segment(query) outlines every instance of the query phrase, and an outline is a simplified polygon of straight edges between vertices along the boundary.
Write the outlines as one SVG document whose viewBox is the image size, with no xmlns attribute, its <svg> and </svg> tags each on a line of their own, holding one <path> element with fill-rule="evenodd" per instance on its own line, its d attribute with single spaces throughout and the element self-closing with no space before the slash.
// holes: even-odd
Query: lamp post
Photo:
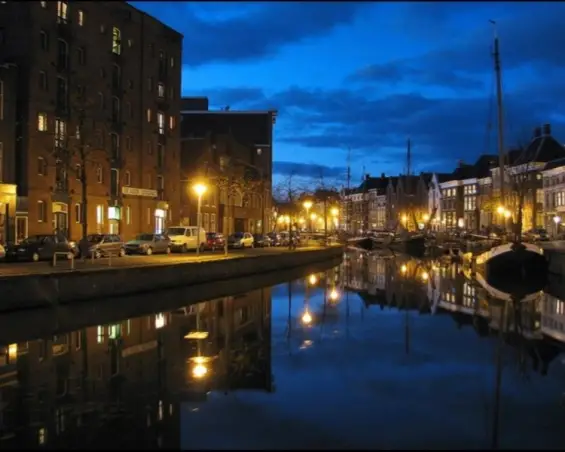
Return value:
<svg viewBox="0 0 565 452">
<path fill-rule="evenodd" d="M 197 195 L 197 226 L 198 234 L 196 247 L 196 255 L 198 256 L 200 255 L 201 237 L 201 205 L 202 195 L 207 191 L 207 187 L 201 183 L 196 183 L 193 187 L 193 189 Z"/>
<path fill-rule="evenodd" d="M 304 202 L 303 205 L 306 211 L 306 218 L 309 218 L 309 211 L 313 204 L 311 201 L 308 200 Z M 309 230 L 310 234 L 312 232 L 311 221 L 310 224 L 310 232 Z"/>
<path fill-rule="evenodd" d="M 556 215 L 556 216 L 553 217 L 553 219 L 555 226 L 555 236 L 557 236 L 559 232 L 559 225 L 561 222 L 561 217 Z"/>
</svg>

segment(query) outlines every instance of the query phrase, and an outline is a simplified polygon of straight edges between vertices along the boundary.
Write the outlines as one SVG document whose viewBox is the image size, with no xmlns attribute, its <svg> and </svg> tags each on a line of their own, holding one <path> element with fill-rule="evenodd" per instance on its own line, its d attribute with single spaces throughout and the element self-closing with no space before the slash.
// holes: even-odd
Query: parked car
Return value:
<svg viewBox="0 0 565 452">
<path fill-rule="evenodd" d="M 549 236 L 546 230 L 542 228 L 537 228 L 526 232 L 525 234 L 525 238 L 532 241 L 547 241 L 549 240 Z"/>
<path fill-rule="evenodd" d="M 196 250 L 199 246 L 201 250 L 205 248 L 206 244 L 206 231 L 202 228 L 200 228 L 200 233 L 198 233 L 198 227 L 194 226 L 175 226 L 167 229 L 166 235 L 171 241 L 171 249 L 177 251 L 186 252 L 190 250 Z"/>
<path fill-rule="evenodd" d="M 126 253 L 122 239 L 117 234 L 92 234 L 87 236 L 87 240 L 90 244 L 89 255 L 88 257 L 100 258 L 108 255 L 123 257 Z"/>
<path fill-rule="evenodd" d="M 288 246 L 289 244 L 289 235 L 288 231 L 283 231 L 279 233 L 280 239 L 280 246 Z"/>
<path fill-rule="evenodd" d="M 223 235 L 224 234 L 218 233 L 210 232 L 206 234 L 206 249 L 209 249 L 213 251 L 217 249 L 223 249 L 225 245 L 225 239 Z"/>
<path fill-rule="evenodd" d="M 15 261 L 31 261 L 36 262 L 42 260 L 52 260 L 55 253 L 67 253 L 67 258 L 70 259 L 74 256 L 70 245 L 68 241 L 64 236 L 55 234 L 48 234 L 46 235 L 36 235 L 30 236 L 19 243 L 8 246 L 6 250 L 6 260 Z"/>
<path fill-rule="evenodd" d="M 230 235 L 228 239 L 228 246 L 231 248 L 252 248 L 254 245 L 254 241 L 253 237 L 250 233 L 246 232 L 237 232 Z"/>
<path fill-rule="evenodd" d="M 162 234 L 155 234 L 147 233 L 137 235 L 135 240 L 128 241 L 125 245 L 126 254 L 144 254 L 148 256 L 154 254 L 163 253 L 170 254 L 171 250 L 171 242 L 169 238 Z"/>
<path fill-rule="evenodd" d="M 281 235 L 275 232 L 270 232 L 272 233 L 267 234 L 271 241 L 271 246 L 281 246 L 282 240 Z"/>
<path fill-rule="evenodd" d="M 4 246 L 1 243 L 0 246 L 0 260 L 3 260 L 4 259 L 6 254 Z"/>
<path fill-rule="evenodd" d="M 255 234 L 253 235 L 254 241 L 254 246 L 259 247 L 268 247 L 272 246 L 272 242 L 269 236 L 265 234 Z"/>
</svg>

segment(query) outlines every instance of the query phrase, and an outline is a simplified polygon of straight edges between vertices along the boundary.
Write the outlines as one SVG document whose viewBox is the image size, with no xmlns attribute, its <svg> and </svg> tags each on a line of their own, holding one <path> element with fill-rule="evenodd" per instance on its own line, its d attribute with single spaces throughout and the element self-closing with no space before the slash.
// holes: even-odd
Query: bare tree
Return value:
<svg viewBox="0 0 565 452">
<path fill-rule="evenodd" d="M 61 116 L 56 119 L 53 132 L 53 144 L 49 148 L 54 159 L 55 181 L 54 191 L 68 194 L 70 189 L 69 178 L 72 173 L 81 182 L 81 198 L 80 221 L 82 225 L 82 237 L 86 237 L 88 230 L 87 217 L 88 207 L 88 185 L 86 168 L 91 164 L 95 163 L 92 158 L 91 152 L 94 148 L 96 119 L 100 119 L 100 110 L 95 100 L 88 96 L 86 82 L 72 77 L 70 84 L 66 88 L 67 92 L 59 99 L 57 108 L 61 110 Z M 67 216 L 71 216 L 71 206 L 67 204 Z"/>
<path fill-rule="evenodd" d="M 296 173 L 292 171 L 280 182 L 275 186 L 273 191 L 276 199 L 280 202 L 287 202 L 293 204 L 297 202 L 300 195 L 301 191 L 296 180 Z"/>
<path fill-rule="evenodd" d="M 338 204 L 340 200 L 339 190 L 335 186 L 328 184 L 322 168 L 320 170 L 316 185 L 313 191 L 313 197 L 315 201 L 322 203 L 323 207 L 324 231 L 325 235 L 327 236 L 328 227 L 327 226 L 328 206 L 334 204 Z"/>
</svg>

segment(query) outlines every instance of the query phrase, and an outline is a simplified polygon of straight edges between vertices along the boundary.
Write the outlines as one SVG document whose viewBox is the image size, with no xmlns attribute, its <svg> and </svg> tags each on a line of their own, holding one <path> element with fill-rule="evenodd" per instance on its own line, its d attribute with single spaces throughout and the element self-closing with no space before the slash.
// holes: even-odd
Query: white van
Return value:
<svg viewBox="0 0 565 452">
<path fill-rule="evenodd" d="M 175 226 L 167 228 L 166 234 L 171 241 L 171 246 L 172 250 L 184 252 L 191 250 L 196 250 L 199 246 L 201 251 L 204 249 L 206 242 L 206 233 L 204 229 L 200 227 L 200 234 L 198 234 L 198 227 L 194 226 Z"/>
</svg>

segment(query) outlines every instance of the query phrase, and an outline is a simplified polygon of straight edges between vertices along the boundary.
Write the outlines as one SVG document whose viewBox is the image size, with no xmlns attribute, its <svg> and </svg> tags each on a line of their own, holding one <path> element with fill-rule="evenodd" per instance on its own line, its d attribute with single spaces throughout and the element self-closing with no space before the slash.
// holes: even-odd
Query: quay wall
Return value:
<svg viewBox="0 0 565 452">
<path fill-rule="evenodd" d="M 343 257 L 344 248 L 339 246 L 332 246 L 327 248 L 272 254 L 246 256 L 209 261 L 141 266 L 41 274 L 9 276 L 0 278 L 0 312 L 45 307 L 62 304 L 120 296 L 131 295 L 186 286 L 188 291 L 192 285 L 218 282 L 230 279 L 257 276 L 263 273 L 275 272 Z"/>
</svg>

